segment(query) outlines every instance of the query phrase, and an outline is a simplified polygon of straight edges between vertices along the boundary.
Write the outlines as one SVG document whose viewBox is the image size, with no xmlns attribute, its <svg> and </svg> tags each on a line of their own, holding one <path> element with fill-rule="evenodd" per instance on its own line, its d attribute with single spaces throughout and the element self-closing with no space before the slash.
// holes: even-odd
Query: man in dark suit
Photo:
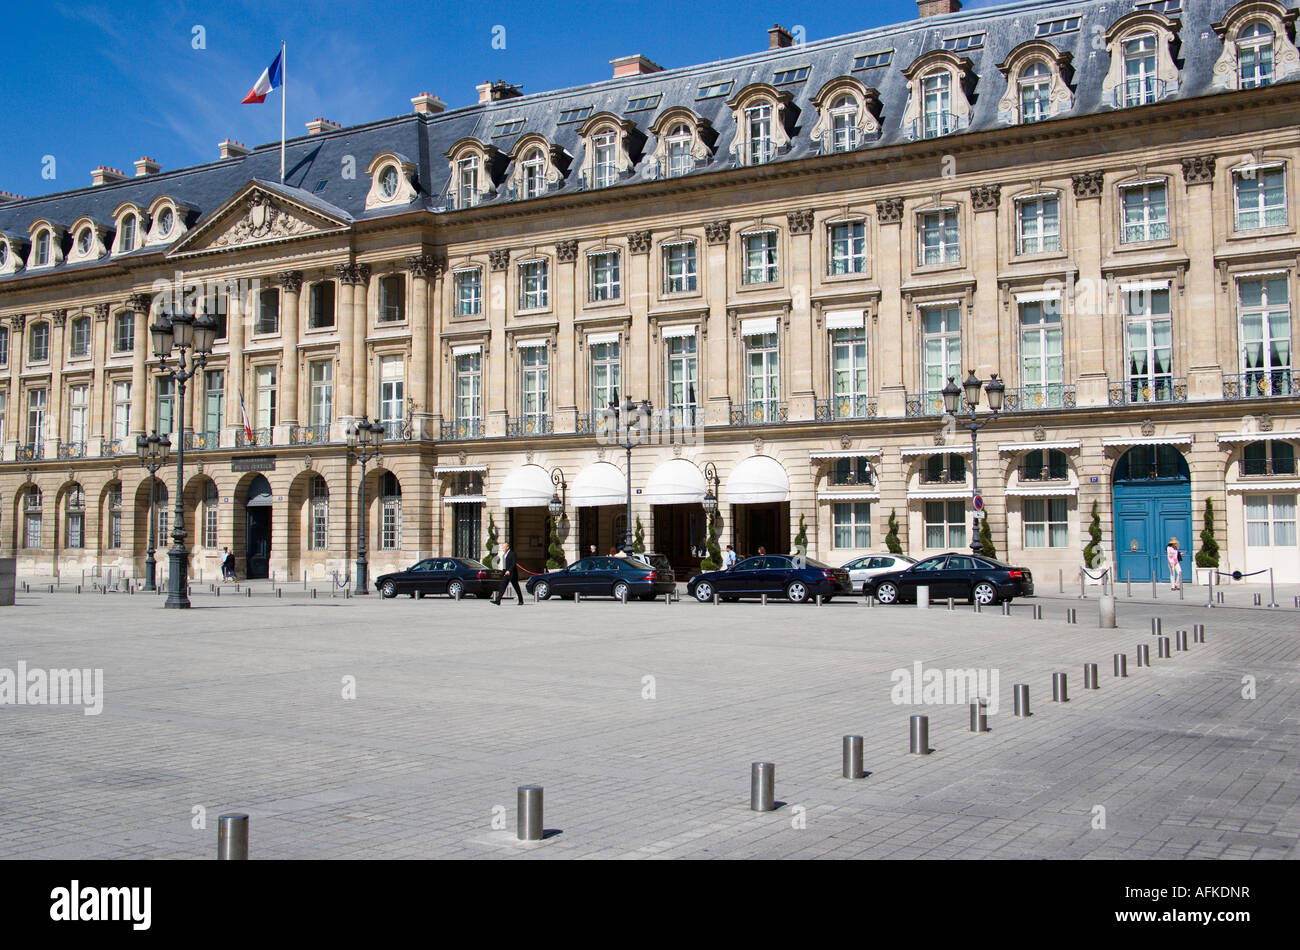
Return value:
<svg viewBox="0 0 1300 950">
<path fill-rule="evenodd" d="M 516 557 L 509 543 L 503 542 L 502 577 L 499 588 L 493 600 L 494 605 L 499 605 L 509 585 L 513 585 L 516 599 L 518 605 L 523 606 L 523 599 L 518 580 L 518 571 Z"/>
</svg>

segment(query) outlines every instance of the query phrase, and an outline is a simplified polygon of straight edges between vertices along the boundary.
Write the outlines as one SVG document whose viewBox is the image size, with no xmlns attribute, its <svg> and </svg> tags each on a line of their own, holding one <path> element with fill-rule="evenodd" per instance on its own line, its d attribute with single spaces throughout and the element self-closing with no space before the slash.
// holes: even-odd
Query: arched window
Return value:
<svg viewBox="0 0 1300 950">
<path fill-rule="evenodd" d="M 921 482 L 926 483 L 964 483 L 966 479 L 965 460 L 963 455 L 954 453 L 940 453 L 928 457 L 924 468 L 921 474 Z"/>
<path fill-rule="evenodd" d="M 310 528 L 308 546 L 310 550 L 325 550 L 327 545 L 327 534 L 329 503 L 329 491 L 325 480 L 322 475 L 318 474 L 313 477 L 311 492 L 310 505 Z"/>
<path fill-rule="evenodd" d="M 462 209 L 471 207 L 479 203 L 480 195 L 479 176 L 480 164 L 478 155 L 472 154 L 458 160 L 456 164 L 455 195 L 455 208 Z"/>
<path fill-rule="evenodd" d="M 65 546 L 69 549 L 84 549 L 84 533 L 85 499 L 81 484 L 74 484 L 68 491 L 65 497 Z"/>
<path fill-rule="evenodd" d="M 667 138 L 668 175 L 671 177 L 685 174 L 692 170 L 695 162 L 691 153 L 692 137 L 690 129 L 684 122 L 673 126 Z"/>
<path fill-rule="evenodd" d="M 850 151 L 858 147 L 858 131 L 857 126 L 858 104 L 854 98 L 846 94 L 837 98 L 832 105 L 831 114 L 832 148 L 836 152 Z"/>
<path fill-rule="evenodd" d="M 214 482 L 208 481 L 205 487 L 203 503 L 202 543 L 205 548 L 214 549 L 218 548 L 218 525 L 219 495 L 217 487 Z"/>
<path fill-rule="evenodd" d="M 1035 60 L 1022 71 L 1019 81 L 1019 100 L 1020 122 L 1027 123 L 1040 121 L 1049 117 L 1049 98 L 1051 82 L 1051 70 L 1042 60 Z"/>
<path fill-rule="evenodd" d="M 1116 467 L 1114 478 L 1116 482 L 1127 481 L 1145 481 L 1163 479 L 1188 478 L 1188 466 L 1181 452 L 1172 445 L 1140 445 L 1132 448 L 1122 456 Z"/>
<path fill-rule="evenodd" d="M 1263 21 L 1255 21 L 1241 31 L 1237 40 L 1239 85 L 1241 89 L 1254 88 L 1269 85 L 1273 80 L 1274 50 L 1275 36 L 1269 25 Z"/>
<path fill-rule="evenodd" d="M 1247 445 L 1243 451 L 1240 473 L 1245 476 L 1296 475 L 1295 449 L 1290 443 L 1279 441 L 1259 441 Z"/>
<path fill-rule="evenodd" d="M 41 547 L 41 537 L 43 497 L 39 488 L 32 486 L 25 494 L 23 500 L 23 527 L 22 546 L 27 549 L 37 549 Z"/>
<path fill-rule="evenodd" d="M 382 476 L 380 483 L 380 501 L 379 548 L 385 550 L 395 550 L 401 547 L 401 488 L 398 479 L 389 471 Z"/>
<path fill-rule="evenodd" d="M 757 165 L 770 161 L 773 155 L 773 108 L 770 102 L 760 100 L 755 102 L 744 110 L 746 145 L 744 154 L 746 165 Z"/>
<path fill-rule="evenodd" d="M 1041 481 L 1064 480 L 1069 477 L 1069 466 L 1067 456 L 1061 450 L 1034 450 L 1025 455 L 1019 470 L 1019 481 Z"/>
</svg>

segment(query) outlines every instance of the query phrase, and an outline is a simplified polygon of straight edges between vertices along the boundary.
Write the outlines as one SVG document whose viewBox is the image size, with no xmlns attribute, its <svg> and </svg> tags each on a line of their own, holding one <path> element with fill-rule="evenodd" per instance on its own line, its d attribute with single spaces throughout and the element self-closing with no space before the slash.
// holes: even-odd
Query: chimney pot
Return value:
<svg viewBox="0 0 1300 950">
<path fill-rule="evenodd" d="M 119 170 L 106 166 L 99 166 L 91 172 L 93 186 L 98 186 L 113 182 L 126 180 L 128 176 Z"/>
<path fill-rule="evenodd" d="M 961 0 L 918 0 L 919 18 L 928 18 L 957 12 L 961 10 L 962 6 Z"/>
<path fill-rule="evenodd" d="M 335 130 L 341 128 L 340 124 L 323 118 L 321 116 L 305 124 L 309 135 L 313 135 Z"/>
<path fill-rule="evenodd" d="M 663 71 L 662 67 L 640 54 L 635 54 L 610 60 L 610 64 L 614 67 L 613 78 L 632 75 L 644 75 Z"/>
<path fill-rule="evenodd" d="M 156 174 L 161 170 L 160 164 L 151 158 L 146 156 L 141 158 L 134 163 L 136 177 L 144 177 L 149 175 Z"/>
<path fill-rule="evenodd" d="M 786 29 L 778 24 L 775 24 L 769 31 L 769 49 L 787 48 L 793 46 L 793 37 L 789 30 Z"/>
<path fill-rule="evenodd" d="M 219 143 L 220 158 L 225 159 L 244 156 L 250 154 L 251 150 L 243 144 L 229 138 Z"/>
<path fill-rule="evenodd" d="M 424 92 L 410 100 L 415 113 L 422 114 L 437 114 L 443 112 L 446 108 L 446 104 L 439 98 L 427 92 Z"/>
<path fill-rule="evenodd" d="M 475 87 L 479 97 L 479 103 L 483 104 L 521 96 L 522 87 L 511 84 L 501 80 L 494 81 L 487 81 Z"/>
</svg>

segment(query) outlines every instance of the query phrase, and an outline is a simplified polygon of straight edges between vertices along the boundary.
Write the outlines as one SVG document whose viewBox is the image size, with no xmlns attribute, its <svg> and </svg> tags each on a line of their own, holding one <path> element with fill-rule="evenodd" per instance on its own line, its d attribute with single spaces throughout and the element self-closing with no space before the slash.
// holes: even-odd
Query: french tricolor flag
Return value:
<svg viewBox="0 0 1300 950">
<path fill-rule="evenodd" d="M 283 47 L 270 66 L 263 72 L 246 97 L 242 100 L 242 104 L 255 103 L 263 103 L 271 90 L 281 87 L 283 80 L 282 58 L 284 53 Z"/>
</svg>

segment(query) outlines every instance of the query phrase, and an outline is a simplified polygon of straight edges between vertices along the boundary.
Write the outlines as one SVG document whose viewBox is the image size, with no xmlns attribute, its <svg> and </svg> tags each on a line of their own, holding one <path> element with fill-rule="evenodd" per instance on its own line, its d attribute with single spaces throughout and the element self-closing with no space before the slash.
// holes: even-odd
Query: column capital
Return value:
<svg viewBox="0 0 1300 950">
<path fill-rule="evenodd" d="M 730 234 L 730 222 L 727 220 L 716 220 L 705 224 L 706 240 L 709 245 L 715 245 L 724 244 L 728 242 Z"/>
<path fill-rule="evenodd" d="M 106 322 L 110 311 L 110 305 L 107 303 L 98 303 L 93 306 L 93 311 L 96 322 Z"/>
<path fill-rule="evenodd" d="M 893 197 L 879 200 L 876 203 L 877 215 L 879 224 L 897 224 L 901 223 L 904 211 L 904 199 L 900 197 Z"/>
<path fill-rule="evenodd" d="M 408 270 L 415 276 L 421 278 L 437 278 L 441 277 L 445 268 L 445 260 L 435 255 L 429 254 L 422 254 L 408 257 L 405 263 Z"/>
<path fill-rule="evenodd" d="M 26 315 L 22 314 L 15 314 L 9 318 L 9 324 L 12 330 L 16 333 L 21 333 L 24 328 L 26 320 Z"/>
<path fill-rule="evenodd" d="M 142 293 L 128 295 L 127 301 L 127 305 L 133 312 L 142 313 L 147 317 L 152 309 L 152 299 L 150 295 Z"/>
<path fill-rule="evenodd" d="M 507 248 L 496 248 L 489 250 L 489 258 L 491 270 L 499 272 L 504 271 L 508 268 L 510 257 L 510 250 Z"/>
<path fill-rule="evenodd" d="M 52 311 L 52 319 L 53 325 L 57 328 L 61 328 L 65 326 L 67 319 L 67 310 L 62 308 Z"/>
<path fill-rule="evenodd" d="M 649 253 L 651 245 L 651 231 L 648 229 L 629 232 L 627 236 L 629 244 L 629 249 L 632 253 L 641 254 Z"/>
<path fill-rule="evenodd" d="M 301 271 L 297 270 L 282 271 L 277 275 L 277 279 L 282 289 L 286 292 L 295 294 L 300 292 L 303 279 L 303 275 Z"/>
<path fill-rule="evenodd" d="M 1181 163 L 1185 184 L 1212 184 L 1216 168 L 1216 156 L 1211 154 L 1182 158 Z"/>
<path fill-rule="evenodd" d="M 973 210 L 977 212 L 990 211 L 996 211 L 999 205 L 1001 187 L 999 183 L 978 185 L 970 189 Z"/>
<path fill-rule="evenodd" d="M 800 209 L 787 213 L 790 234 L 794 235 L 811 233 L 813 227 L 814 209 Z"/>
<path fill-rule="evenodd" d="M 1076 199 L 1097 198 L 1101 197 L 1104 184 L 1104 172 L 1100 170 L 1085 171 L 1072 174 L 1073 192 Z"/>
<path fill-rule="evenodd" d="M 578 252 L 578 243 L 577 239 L 567 239 L 556 242 L 556 260 L 560 263 L 573 263 L 576 261 Z"/>
</svg>

